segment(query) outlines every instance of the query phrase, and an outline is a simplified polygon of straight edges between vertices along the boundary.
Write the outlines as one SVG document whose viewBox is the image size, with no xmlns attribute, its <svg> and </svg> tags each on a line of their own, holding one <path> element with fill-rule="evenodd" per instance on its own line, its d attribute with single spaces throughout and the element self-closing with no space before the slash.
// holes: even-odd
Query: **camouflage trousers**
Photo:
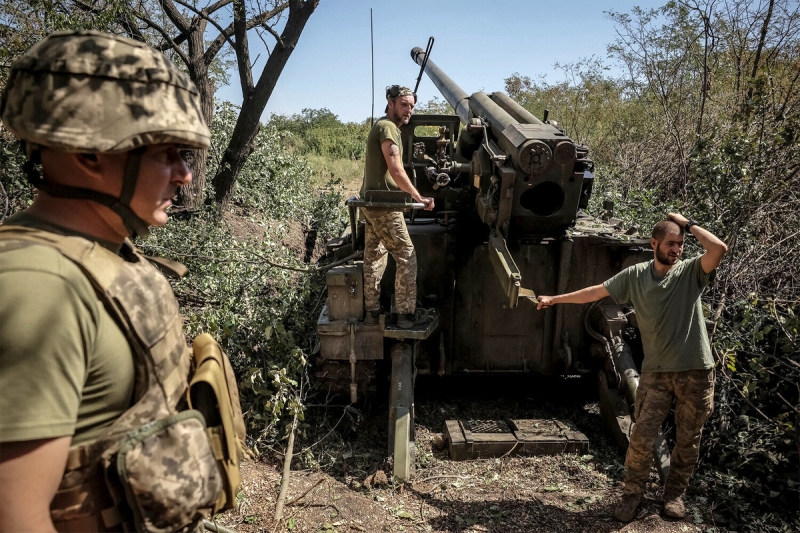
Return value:
<svg viewBox="0 0 800 533">
<path fill-rule="evenodd" d="M 670 458 L 670 472 L 665 484 L 665 495 L 683 495 L 698 458 L 702 427 L 713 412 L 715 373 L 714 368 L 679 372 L 646 372 L 642 374 L 637 392 L 634 416 L 635 420 L 625 461 L 625 493 L 642 494 L 653 463 L 653 444 L 663 422 L 672 408 L 674 401 L 676 432 L 676 443 Z"/>
<path fill-rule="evenodd" d="M 396 263 L 395 292 L 396 311 L 401 314 L 415 313 L 416 303 L 416 290 L 417 262 L 415 250 L 407 230 L 402 211 L 385 211 L 364 209 L 363 213 L 366 219 L 364 259 L 364 289 L 365 309 L 376 310 L 380 308 L 380 283 L 387 264 L 387 253 L 391 253 Z"/>
</svg>

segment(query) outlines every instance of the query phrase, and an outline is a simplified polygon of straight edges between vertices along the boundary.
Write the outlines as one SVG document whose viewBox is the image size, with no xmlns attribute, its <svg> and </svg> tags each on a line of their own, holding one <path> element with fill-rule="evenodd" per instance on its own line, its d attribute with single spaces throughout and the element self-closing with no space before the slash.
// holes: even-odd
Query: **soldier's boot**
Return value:
<svg viewBox="0 0 800 533">
<path fill-rule="evenodd" d="M 669 517 L 681 519 L 685 517 L 686 513 L 685 508 L 683 492 L 669 491 L 665 491 L 663 509 L 663 514 Z"/>
<path fill-rule="evenodd" d="M 384 313 L 384 308 L 380 308 L 376 310 L 367 310 L 365 315 L 364 322 L 365 325 L 370 325 L 370 326 L 379 324 L 380 320 L 380 316 Z"/>
<path fill-rule="evenodd" d="M 636 511 L 642 500 L 642 494 L 632 493 L 624 493 L 613 512 L 614 518 L 621 522 L 630 522 L 636 515 Z"/>
<path fill-rule="evenodd" d="M 414 313 L 404 314 L 399 314 L 397 321 L 397 326 L 402 329 L 411 329 L 416 325 L 425 323 L 430 319 L 429 314 L 427 310 L 418 308 Z"/>
</svg>

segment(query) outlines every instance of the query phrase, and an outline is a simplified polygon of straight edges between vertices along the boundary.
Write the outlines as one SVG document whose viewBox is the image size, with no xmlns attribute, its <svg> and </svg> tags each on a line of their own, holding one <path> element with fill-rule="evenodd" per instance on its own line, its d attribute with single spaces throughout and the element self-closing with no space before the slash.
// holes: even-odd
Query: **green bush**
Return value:
<svg viewBox="0 0 800 533">
<path fill-rule="evenodd" d="M 797 412 L 800 365 L 796 358 L 800 350 L 800 305 L 742 299 L 730 305 L 715 334 L 714 350 L 723 364 L 718 368 L 715 414 L 707 424 L 699 473 L 709 489 L 709 495 L 716 503 L 718 512 L 732 517 L 732 525 L 743 531 L 784 531 L 780 515 L 786 512 L 785 520 L 796 528 L 800 525 L 797 513 L 800 490 L 798 475 L 798 443 L 800 439 L 800 416 Z"/>
<path fill-rule="evenodd" d="M 4 218 L 26 207 L 32 203 L 34 195 L 34 189 L 26 180 L 22 168 L 26 158 L 19 147 L 19 142 L 7 135 L 0 134 L 0 188 L 0 218 Z"/>
<path fill-rule="evenodd" d="M 302 268 L 309 267 L 297 253 L 280 245 L 291 225 L 317 232 L 320 239 L 338 234 L 343 226 L 343 197 L 332 185 L 315 192 L 311 186 L 312 173 L 306 161 L 283 147 L 281 133 L 268 126 L 257 135 L 254 151 L 239 177 L 234 197 L 235 209 L 247 215 L 241 218 L 264 233 L 247 239 L 236 238 L 227 218 L 211 208 L 187 217 L 173 217 L 167 226 L 155 229 L 148 240 L 138 243 L 145 252 L 181 261 L 189 267 L 190 274 L 175 284 L 175 291 L 187 321 L 186 328 L 190 337 L 207 331 L 219 340 L 231 359 L 239 382 L 250 436 L 256 450 L 282 435 L 284 418 L 298 412 L 302 418 L 302 406 L 296 399 L 297 388 L 309 354 L 315 352 L 315 325 L 324 298 L 324 275 L 298 272 L 272 266 L 268 262 Z M 217 151 L 235 124 L 236 111 L 231 104 L 223 103 L 216 111 L 213 129 L 214 136 L 209 162 L 211 174 L 220 155 Z"/>
<path fill-rule="evenodd" d="M 360 124 L 354 123 L 343 123 L 331 112 L 327 108 L 317 110 L 311 109 L 304 109 L 301 114 L 296 114 L 289 117 L 274 114 L 271 118 L 269 125 L 277 130 L 284 132 L 284 145 L 299 154 L 304 155 L 312 154 L 333 159 L 364 160 L 367 136 L 369 132 L 369 121 Z"/>
</svg>

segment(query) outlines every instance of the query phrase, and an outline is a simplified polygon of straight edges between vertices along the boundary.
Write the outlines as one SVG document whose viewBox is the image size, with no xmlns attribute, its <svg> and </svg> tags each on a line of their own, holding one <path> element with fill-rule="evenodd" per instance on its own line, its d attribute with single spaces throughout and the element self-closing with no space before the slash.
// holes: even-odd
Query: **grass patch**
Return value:
<svg viewBox="0 0 800 533">
<path fill-rule="evenodd" d="M 343 158 L 333 159 L 329 157 L 313 154 L 307 154 L 305 157 L 313 170 L 313 175 L 311 181 L 311 186 L 315 189 L 322 187 L 332 181 L 340 180 L 343 187 L 343 193 L 346 198 L 352 195 L 357 195 L 362 183 L 364 168 L 364 163 L 361 161 Z"/>
</svg>

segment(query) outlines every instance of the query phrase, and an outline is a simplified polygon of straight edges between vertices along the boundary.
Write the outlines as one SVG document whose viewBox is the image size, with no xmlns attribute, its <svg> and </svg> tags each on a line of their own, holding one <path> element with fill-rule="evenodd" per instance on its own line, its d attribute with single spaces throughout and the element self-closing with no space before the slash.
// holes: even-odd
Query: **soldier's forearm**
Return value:
<svg viewBox="0 0 800 533">
<path fill-rule="evenodd" d="M 566 294 L 554 296 L 552 302 L 554 304 L 560 304 L 567 303 L 580 304 L 593 302 L 601 299 L 609 295 L 607 290 L 604 285 L 600 284 Z"/>
<path fill-rule="evenodd" d="M 402 173 L 398 173 L 397 176 L 392 174 L 393 179 L 400 189 L 410 194 L 415 201 L 421 201 L 421 195 L 411 182 L 404 170 Z"/>
<path fill-rule="evenodd" d="M 707 252 L 723 254 L 727 251 L 727 245 L 717 237 L 709 231 L 698 225 L 695 225 L 690 228 L 690 231 L 700 244 Z"/>
<path fill-rule="evenodd" d="M 603 284 L 600 284 L 569 293 L 555 296 L 549 296 L 539 295 L 537 306 L 537 310 L 545 309 L 556 304 L 565 304 L 569 303 L 576 304 L 580 304 L 592 302 L 599 300 L 610 295 Z"/>
<path fill-rule="evenodd" d="M 709 231 L 696 225 L 690 227 L 690 231 L 697 239 L 705 251 L 700 261 L 704 272 L 708 274 L 718 267 L 721 262 L 722 258 L 727 251 L 727 245 Z"/>
</svg>

